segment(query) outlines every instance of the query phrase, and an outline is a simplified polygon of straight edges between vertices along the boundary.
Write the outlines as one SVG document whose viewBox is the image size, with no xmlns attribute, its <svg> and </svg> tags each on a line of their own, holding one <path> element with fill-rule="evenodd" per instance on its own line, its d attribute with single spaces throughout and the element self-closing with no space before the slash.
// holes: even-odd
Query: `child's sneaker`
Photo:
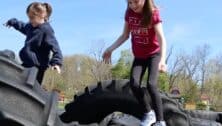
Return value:
<svg viewBox="0 0 222 126">
<path fill-rule="evenodd" d="M 154 111 L 152 109 L 150 112 L 146 113 L 144 119 L 141 123 L 140 126 L 151 126 L 152 124 L 156 122 L 156 116 Z"/>
<path fill-rule="evenodd" d="M 166 122 L 164 121 L 160 121 L 156 122 L 153 126 L 166 126 Z"/>
</svg>

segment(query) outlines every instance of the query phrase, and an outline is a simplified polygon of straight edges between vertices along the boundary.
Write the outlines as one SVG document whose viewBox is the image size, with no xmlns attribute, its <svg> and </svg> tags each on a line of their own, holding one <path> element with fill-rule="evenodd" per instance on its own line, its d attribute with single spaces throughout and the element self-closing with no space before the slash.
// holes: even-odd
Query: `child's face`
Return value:
<svg viewBox="0 0 222 126">
<path fill-rule="evenodd" d="M 128 0 L 128 4 L 130 9 L 131 9 L 135 12 L 137 13 L 141 13 L 143 11 L 144 3 L 145 5 L 145 0 Z"/>
<path fill-rule="evenodd" d="M 39 25 L 44 23 L 45 21 L 45 20 L 44 16 L 38 15 L 34 14 L 36 13 L 29 12 L 28 15 L 29 20 L 33 27 L 35 27 Z"/>
</svg>

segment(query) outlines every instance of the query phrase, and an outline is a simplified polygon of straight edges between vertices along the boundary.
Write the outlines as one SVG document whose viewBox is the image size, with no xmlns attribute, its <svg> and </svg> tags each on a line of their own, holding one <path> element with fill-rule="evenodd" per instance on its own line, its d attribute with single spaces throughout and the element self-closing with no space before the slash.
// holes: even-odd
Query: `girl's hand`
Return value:
<svg viewBox="0 0 222 126">
<path fill-rule="evenodd" d="M 11 27 L 8 23 L 9 22 L 7 22 L 2 25 L 8 28 L 12 28 Z"/>
<path fill-rule="evenodd" d="M 54 65 L 53 67 L 52 65 L 52 70 L 55 70 L 59 73 L 57 74 L 61 74 L 61 69 L 59 65 Z"/>
<path fill-rule="evenodd" d="M 162 74 L 163 73 L 167 72 L 167 66 L 165 62 L 160 62 L 159 65 L 159 70 Z"/>
<path fill-rule="evenodd" d="M 2 25 L 8 28 L 12 27 L 13 21 L 14 23 L 16 19 L 13 18 L 9 20 L 5 23 Z"/>
<path fill-rule="evenodd" d="M 112 50 L 111 52 L 108 48 L 103 54 L 103 60 L 104 62 L 109 64 L 110 62 L 111 64 L 111 60 Z"/>
</svg>

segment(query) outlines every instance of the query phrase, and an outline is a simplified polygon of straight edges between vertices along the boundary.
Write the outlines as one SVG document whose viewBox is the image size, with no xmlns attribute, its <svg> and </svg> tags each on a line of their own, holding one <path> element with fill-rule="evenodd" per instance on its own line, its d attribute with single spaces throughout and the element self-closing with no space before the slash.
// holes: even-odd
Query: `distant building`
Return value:
<svg viewBox="0 0 222 126">
<path fill-rule="evenodd" d="M 186 103 L 185 105 L 185 109 L 188 110 L 196 110 L 196 103 Z"/>
</svg>

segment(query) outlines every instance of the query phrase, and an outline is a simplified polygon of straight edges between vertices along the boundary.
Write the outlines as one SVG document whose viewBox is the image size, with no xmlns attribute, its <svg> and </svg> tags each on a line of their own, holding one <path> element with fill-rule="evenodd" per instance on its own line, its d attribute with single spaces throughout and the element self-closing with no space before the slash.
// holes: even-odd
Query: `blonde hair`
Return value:
<svg viewBox="0 0 222 126">
<path fill-rule="evenodd" d="M 45 19 L 45 21 L 48 21 L 50 17 L 52 12 L 52 8 L 48 3 L 34 2 L 30 4 L 27 8 L 26 13 L 29 14 L 30 14 L 30 13 L 34 15 Z"/>
</svg>

